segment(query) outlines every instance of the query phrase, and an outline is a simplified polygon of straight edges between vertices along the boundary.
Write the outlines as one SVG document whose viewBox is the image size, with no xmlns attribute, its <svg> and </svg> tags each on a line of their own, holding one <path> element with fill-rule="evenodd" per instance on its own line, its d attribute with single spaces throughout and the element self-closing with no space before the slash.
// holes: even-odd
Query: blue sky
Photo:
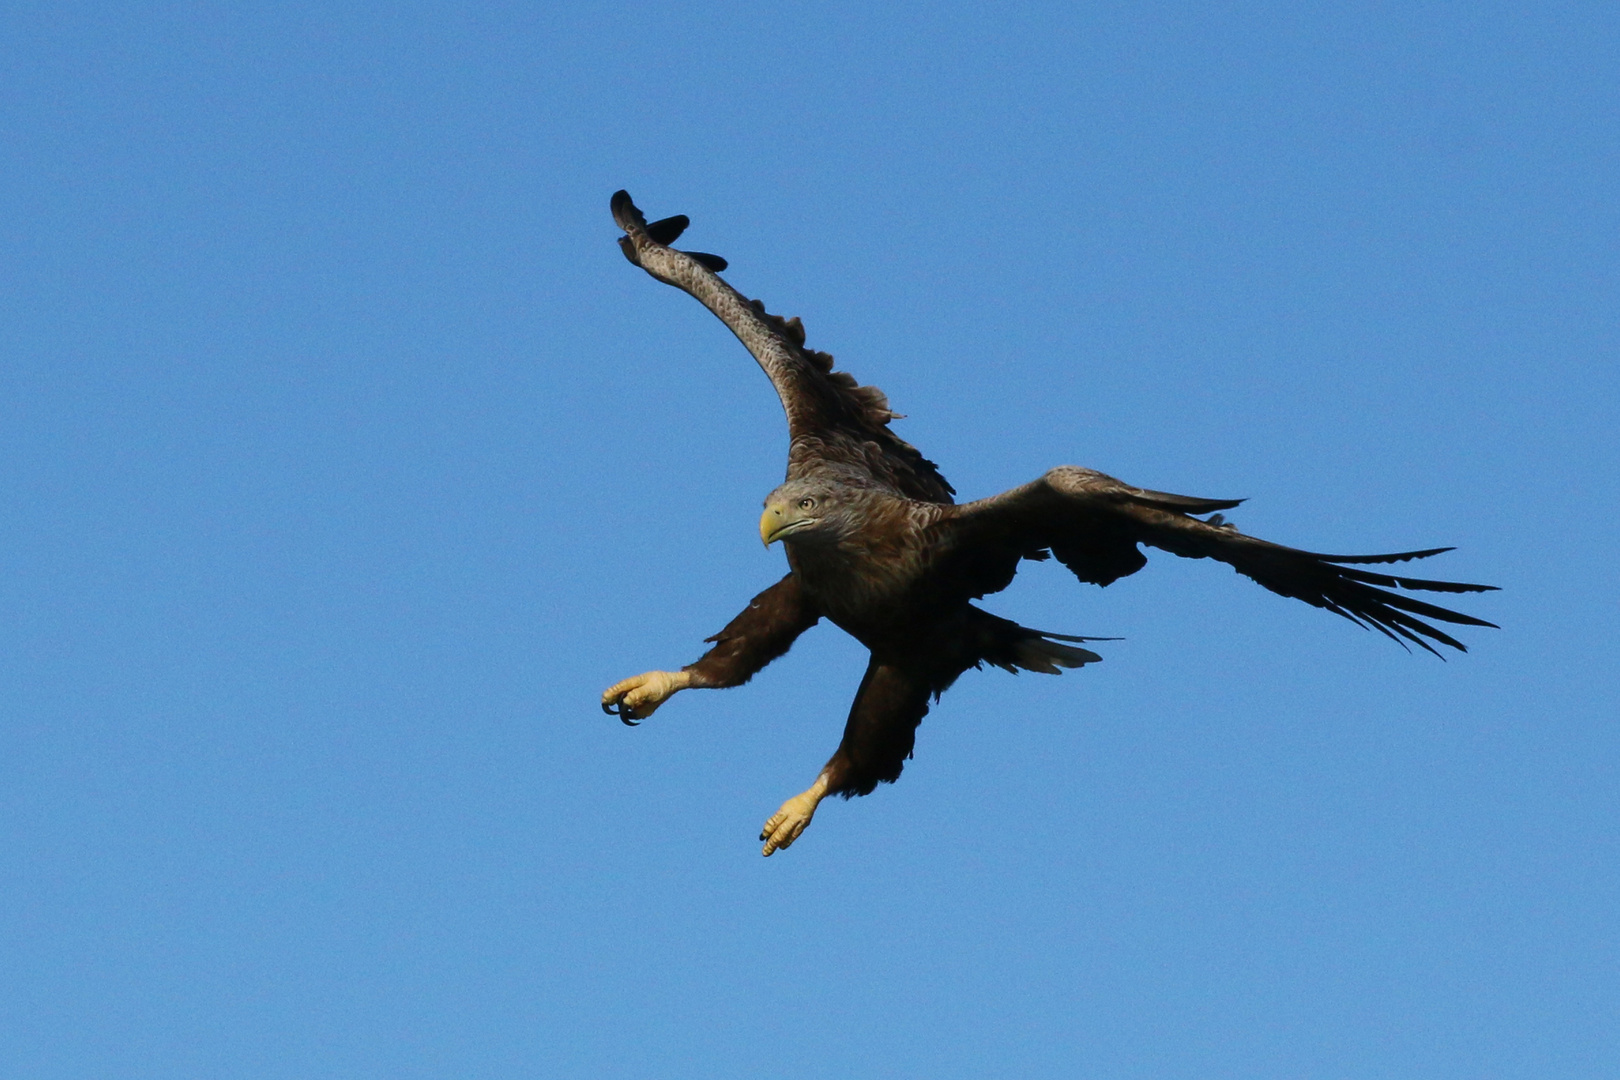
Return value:
<svg viewBox="0 0 1620 1080">
<path fill-rule="evenodd" d="M 1616 520 L 1620 255 L 1620 17 L 1600 4 L 579 5 L 8 5 L 0 95 L 0 1074 L 33 1077 L 991 1077 L 1600 1077 L 1620 1073 Z M 758 824 L 831 754 L 865 658 L 825 624 L 744 689 L 682 695 L 635 731 L 596 710 L 603 686 L 644 669 L 679 666 L 784 566 L 754 532 L 760 500 L 782 477 L 786 431 L 770 387 L 720 323 L 623 262 L 607 202 L 622 186 L 652 215 L 690 214 L 688 244 L 729 258 L 729 274 L 910 417 L 896 425 L 973 498 L 1076 462 L 1158 489 L 1252 500 L 1232 516 L 1245 531 L 1315 550 L 1380 551 L 1455 543 L 1433 574 L 1504 586 L 1462 606 L 1505 627 L 1465 633 L 1472 652 L 1440 664 L 1208 565 L 1164 557 L 1104 592 L 1037 565 L 987 607 L 1035 627 L 1112 636 L 1103 663 L 1059 678 L 970 673 L 929 717 L 900 784 L 824 810 L 791 852 L 761 860 Z"/>
</svg>

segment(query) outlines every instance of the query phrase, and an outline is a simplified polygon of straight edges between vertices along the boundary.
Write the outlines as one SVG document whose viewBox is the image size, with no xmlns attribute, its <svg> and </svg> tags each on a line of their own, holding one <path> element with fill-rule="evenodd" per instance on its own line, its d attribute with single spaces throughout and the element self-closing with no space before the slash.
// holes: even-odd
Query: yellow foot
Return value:
<svg viewBox="0 0 1620 1080">
<path fill-rule="evenodd" d="M 810 789 L 786 801 L 781 807 L 763 826 L 760 839 L 766 841 L 762 854 L 768 858 L 775 850 L 788 848 L 809 825 L 820 802 L 826 796 L 827 780 L 824 773 Z"/>
<path fill-rule="evenodd" d="M 620 681 L 604 691 L 601 701 L 604 712 L 619 716 L 624 723 L 631 725 L 652 715 L 660 705 L 675 693 L 690 686 L 691 674 L 684 671 L 674 672 L 652 671 Z"/>
</svg>

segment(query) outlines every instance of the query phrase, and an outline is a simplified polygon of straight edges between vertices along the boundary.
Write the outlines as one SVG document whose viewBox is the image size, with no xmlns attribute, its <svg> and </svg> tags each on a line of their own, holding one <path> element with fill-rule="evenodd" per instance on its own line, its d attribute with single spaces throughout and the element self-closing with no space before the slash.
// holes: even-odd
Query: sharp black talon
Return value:
<svg viewBox="0 0 1620 1080">
<path fill-rule="evenodd" d="M 626 712 L 622 712 L 618 714 L 621 721 L 625 726 L 639 726 L 640 722 L 629 718 L 629 714 Z"/>
<path fill-rule="evenodd" d="M 601 707 L 607 715 L 618 717 L 625 726 L 639 726 L 639 721 L 631 718 L 631 713 L 621 700 L 613 703 L 604 702 Z"/>
</svg>

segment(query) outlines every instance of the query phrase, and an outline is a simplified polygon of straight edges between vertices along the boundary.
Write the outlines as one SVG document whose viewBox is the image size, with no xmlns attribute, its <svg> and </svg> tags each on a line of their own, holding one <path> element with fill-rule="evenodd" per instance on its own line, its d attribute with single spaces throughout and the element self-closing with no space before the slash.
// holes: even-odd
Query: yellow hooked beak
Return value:
<svg viewBox="0 0 1620 1080">
<path fill-rule="evenodd" d="M 780 537 L 810 523 L 812 519 L 793 516 L 791 508 L 782 502 L 773 501 L 767 504 L 760 520 L 760 537 L 767 548 Z"/>
</svg>

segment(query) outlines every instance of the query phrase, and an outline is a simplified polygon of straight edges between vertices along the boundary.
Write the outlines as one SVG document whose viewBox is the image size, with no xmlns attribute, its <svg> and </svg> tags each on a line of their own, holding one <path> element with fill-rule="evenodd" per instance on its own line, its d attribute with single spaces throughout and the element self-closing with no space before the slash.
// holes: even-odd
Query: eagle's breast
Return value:
<svg viewBox="0 0 1620 1080">
<path fill-rule="evenodd" d="M 906 632 L 928 617 L 931 599 L 926 580 L 930 560 L 928 550 L 932 505 L 885 495 L 868 500 L 860 517 L 860 528 L 831 545 L 801 545 L 790 550 L 790 560 L 805 589 L 830 620 L 865 642 L 872 636 Z"/>
</svg>

